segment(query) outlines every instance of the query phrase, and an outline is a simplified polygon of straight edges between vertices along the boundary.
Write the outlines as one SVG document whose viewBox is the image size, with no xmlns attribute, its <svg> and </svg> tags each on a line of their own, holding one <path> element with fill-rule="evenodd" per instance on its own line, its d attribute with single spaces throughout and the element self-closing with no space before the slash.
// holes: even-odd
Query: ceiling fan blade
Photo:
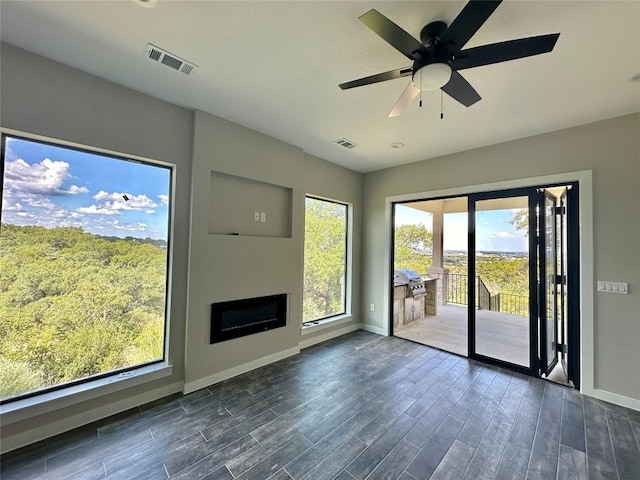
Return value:
<svg viewBox="0 0 640 480">
<path fill-rule="evenodd" d="M 413 81 L 410 81 L 405 89 L 394 105 L 392 109 L 388 115 L 388 117 L 394 117 L 398 116 L 407 108 L 420 92 L 419 88 L 415 87 Z"/>
<path fill-rule="evenodd" d="M 453 71 L 450 79 L 448 83 L 442 87 L 442 90 L 458 102 L 467 107 L 472 105 L 481 99 L 479 95 L 476 91 L 457 71 Z"/>
<path fill-rule="evenodd" d="M 500 4 L 502 0 L 471 0 L 463 9 L 454 20 L 446 31 L 440 37 L 440 43 L 448 43 L 453 45 L 455 51 L 460 51 L 476 32 L 481 27 Z"/>
<path fill-rule="evenodd" d="M 383 15 L 374 9 L 372 9 L 359 17 L 360 21 L 383 39 L 410 59 L 415 60 L 413 52 L 422 48 L 422 44 L 416 39 L 400 27 Z"/>
<path fill-rule="evenodd" d="M 402 77 L 412 75 L 412 67 L 406 67 L 362 78 L 341 84 L 338 86 L 343 90 L 366 85 L 377 83 Z"/>
<path fill-rule="evenodd" d="M 473 48 L 461 51 L 452 64 L 454 70 L 459 70 L 492 64 L 503 62 L 550 52 L 552 51 L 560 34 L 551 34 L 525 38 L 491 44 Z"/>
</svg>

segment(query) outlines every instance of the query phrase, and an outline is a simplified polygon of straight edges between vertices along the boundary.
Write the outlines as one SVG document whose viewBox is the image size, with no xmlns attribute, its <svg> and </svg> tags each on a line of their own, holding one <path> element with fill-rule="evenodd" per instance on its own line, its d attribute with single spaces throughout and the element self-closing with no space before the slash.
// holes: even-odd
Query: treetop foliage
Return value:
<svg viewBox="0 0 640 480">
<path fill-rule="evenodd" d="M 67 227 L 50 228 L 2 224 L 0 230 L 0 369 L 14 372 L 15 381 L 8 382 L 4 373 L 0 387 L 0 398 L 6 397 L 162 358 L 163 354 L 167 251 L 151 242 L 101 237 L 84 232 L 81 228 Z"/>
<path fill-rule="evenodd" d="M 421 274 L 426 274 L 432 259 L 432 232 L 425 225 L 421 224 L 405 224 L 396 226 L 395 231 L 395 236 L 394 269 L 402 269 L 409 268 Z"/>
<path fill-rule="evenodd" d="M 341 204 L 310 198 L 306 198 L 305 206 L 304 284 L 303 289 L 303 321 L 305 322 L 322 318 L 341 313 L 344 309 L 344 295 L 346 268 L 347 214 L 347 207 Z"/>
</svg>

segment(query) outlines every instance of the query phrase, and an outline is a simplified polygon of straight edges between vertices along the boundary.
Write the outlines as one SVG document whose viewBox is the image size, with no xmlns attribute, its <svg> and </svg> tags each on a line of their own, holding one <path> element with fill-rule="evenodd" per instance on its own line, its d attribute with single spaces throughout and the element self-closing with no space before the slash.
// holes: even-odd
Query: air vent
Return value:
<svg viewBox="0 0 640 480">
<path fill-rule="evenodd" d="M 348 149 L 352 149 L 358 146 L 358 145 L 351 141 L 345 138 L 342 138 L 332 142 L 338 145 Z"/>
<path fill-rule="evenodd" d="M 192 74 L 197 66 L 196 65 L 166 51 L 152 44 L 148 44 L 146 51 L 147 58 L 169 67 L 174 70 L 179 71 L 187 75 Z"/>
</svg>

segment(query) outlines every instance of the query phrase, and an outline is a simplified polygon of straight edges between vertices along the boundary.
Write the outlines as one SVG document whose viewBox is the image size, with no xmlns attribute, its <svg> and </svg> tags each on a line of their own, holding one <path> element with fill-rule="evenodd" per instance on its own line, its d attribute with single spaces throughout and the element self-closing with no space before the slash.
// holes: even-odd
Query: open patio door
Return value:
<svg viewBox="0 0 640 480">
<path fill-rule="evenodd" d="M 574 184 L 539 189 L 536 210 L 538 214 L 538 286 L 539 370 L 539 375 L 580 388 L 580 369 L 579 254 L 580 243 L 578 231 L 578 185 Z M 562 370 L 553 371 L 560 362 Z"/>
<path fill-rule="evenodd" d="M 558 314 L 562 317 L 562 312 L 558 312 L 558 300 L 557 293 L 562 280 L 557 272 L 559 247 L 557 226 L 563 221 L 556 221 L 556 215 L 561 216 L 562 208 L 557 208 L 556 197 L 542 188 L 538 193 L 538 201 L 536 210 L 538 214 L 538 266 L 539 270 L 538 279 L 538 300 L 540 351 L 540 374 L 549 375 L 558 362 L 558 337 L 560 324 Z"/>
<path fill-rule="evenodd" d="M 538 336 L 538 290 L 538 251 L 536 242 L 538 223 L 536 214 L 538 197 L 536 188 L 522 188 L 474 194 L 469 196 L 469 343 L 468 347 L 471 358 L 535 376 L 539 375 Z"/>
</svg>

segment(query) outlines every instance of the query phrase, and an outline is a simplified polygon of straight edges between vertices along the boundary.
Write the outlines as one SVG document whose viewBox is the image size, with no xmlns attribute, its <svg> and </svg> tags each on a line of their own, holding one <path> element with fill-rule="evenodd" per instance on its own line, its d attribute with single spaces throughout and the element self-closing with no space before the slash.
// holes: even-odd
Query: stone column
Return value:
<svg viewBox="0 0 640 480">
<path fill-rule="evenodd" d="M 436 305 L 446 305 L 448 296 L 448 278 L 449 270 L 443 267 L 443 211 L 441 202 L 440 208 L 433 211 L 432 253 L 432 265 L 427 271 L 428 276 L 438 279 L 437 284 L 436 301 Z"/>
</svg>

